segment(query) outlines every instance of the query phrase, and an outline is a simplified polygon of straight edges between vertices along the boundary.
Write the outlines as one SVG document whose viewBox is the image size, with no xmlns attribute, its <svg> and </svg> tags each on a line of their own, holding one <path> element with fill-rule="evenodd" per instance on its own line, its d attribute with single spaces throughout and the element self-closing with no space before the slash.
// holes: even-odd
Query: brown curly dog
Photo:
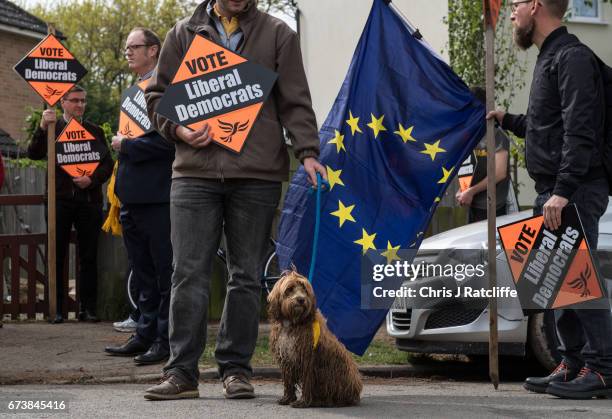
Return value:
<svg viewBox="0 0 612 419">
<path fill-rule="evenodd" d="M 359 404 L 362 382 L 357 366 L 345 348 L 329 330 L 321 313 L 316 308 L 316 302 L 313 289 L 307 279 L 294 271 L 284 273 L 268 297 L 268 313 L 271 324 L 270 344 L 274 357 L 280 366 L 284 385 L 284 395 L 277 403 L 284 405 L 289 404 L 293 407 L 337 407 Z M 297 401 L 296 386 L 301 389 L 301 398 Z"/>
</svg>

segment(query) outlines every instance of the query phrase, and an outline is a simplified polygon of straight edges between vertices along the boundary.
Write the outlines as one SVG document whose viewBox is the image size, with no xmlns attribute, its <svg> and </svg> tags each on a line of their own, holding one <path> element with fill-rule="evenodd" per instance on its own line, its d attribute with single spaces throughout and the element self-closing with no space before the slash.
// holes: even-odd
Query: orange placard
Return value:
<svg viewBox="0 0 612 419">
<path fill-rule="evenodd" d="M 85 69 L 54 35 L 50 34 L 28 53 L 19 63 L 15 65 L 14 69 L 41 97 L 49 106 L 55 105 L 86 73 Z"/>
<path fill-rule="evenodd" d="M 544 225 L 542 216 L 537 216 L 499 227 L 498 232 L 517 290 L 523 310 L 538 311 L 554 308 L 569 307 L 578 307 L 582 304 L 599 299 L 605 307 L 606 302 L 600 277 L 588 246 L 576 206 L 572 204 L 563 209 L 561 227 L 554 231 L 547 229 Z"/>
<path fill-rule="evenodd" d="M 129 138 L 134 138 L 139 137 L 153 131 L 153 127 L 147 113 L 147 107 L 144 94 L 144 90 L 148 84 L 149 78 L 136 84 L 125 90 L 122 94 L 120 107 L 119 128 L 119 133 Z"/>
<path fill-rule="evenodd" d="M 98 166 L 101 158 L 101 150 L 99 142 L 94 136 L 75 119 L 71 119 L 59 136 L 56 141 L 56 162 L 62 169 L 72 177 L 91 176 Z"/>
<path fill-rule="evenodd" d="M 474 154 L 475 153 L 471 153 L 462 164 L 458 171 L 458 178 L 460 191 L 463 192 L 467 190 L 471 185 L 473 177 L 475 170 L 476 160 Z"/>
<path fill-rule="evenodd" d="M 463 176 L 458 178 L 459 182 L 459 185 L 461 192 L 465 192 L 471 185 L 473 177 L 474 176 Z"/>
<path fill-rule="evenodd" d="M 277 74 L 265 67 L 249 61 L 245 58 L 200 35 L 196 35 L 182 60 L 171 83 L 167 88 L 157 108 L 156 112 L 176 123 L 195 130 L 207 124 L 216 144 L 237 153 L 241 152 L 264 103 L 276 80 Z"/>
</svg>

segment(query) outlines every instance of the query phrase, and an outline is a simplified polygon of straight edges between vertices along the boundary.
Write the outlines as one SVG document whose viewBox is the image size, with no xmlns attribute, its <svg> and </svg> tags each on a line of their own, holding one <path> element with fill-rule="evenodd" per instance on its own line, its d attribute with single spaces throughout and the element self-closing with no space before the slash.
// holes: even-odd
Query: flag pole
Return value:
<svg viewBox="0 0 612 419">
<path fill-rule="evenodd" d="M 47 125 L 47 173 L 48 181 L 47 194 L 48 198 L 47 235 L 47 263 L 49 320 L 53 320 L 57 314 L 56 297 L 56 261 L 56 177 L 55 140 L 55 129 L 56 123 L 52 122 Z M 48 34 L 55 35 L 56 31 L 52 24 L 48 24 Z M 44 108 L 47 109 L 46 103 Z"/>
<path fill-rule="evenodd" d="M 486 127 L 487 161 L 487 207 L 488 229 L 488 276 L 490 289 L 495 289 L 497 285 L 496 258 L 496 196 L 495 127 L 493 119 L 488 119 Z M 494 54 L 495 18 L 490 7 L 490 1 L 485 0 L 484 4 L 485 22 L 485 70 L 486 92 L 486 105 L 487 113 L 495 109 L 495 98 L 494 87 L 495 81 Z M 489 375 L 496 391 L 499 385 L 498 338 L 498 321 L 497 298 L 493 296 L 489 298 Z"/>
</svg>

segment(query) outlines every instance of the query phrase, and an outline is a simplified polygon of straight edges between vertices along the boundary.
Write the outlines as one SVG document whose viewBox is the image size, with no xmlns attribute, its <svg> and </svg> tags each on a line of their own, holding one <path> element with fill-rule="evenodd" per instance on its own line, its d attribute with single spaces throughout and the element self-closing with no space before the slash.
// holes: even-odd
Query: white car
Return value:
<svg viewBox="0 0 612 419">
<path fill-rule="evenodd" d="M 453 300 L 441 299 L 428 308 L 406 308 L 406 302 L 398 298 L 387 315 L 386 324 L 388 334 L 394 338 L 398 349 L 410 352 L 479 355 L 488 354 L 489 325 L 488 308 L 467 308 L 458 301 L 454 305 Z M 525 356 L 530 351 L 546 369 L 553 369 L 561 359 L 557 349 L 559 343 L 555 328 L 554 314 L 551 310 L 525 317 L 516 298 L 514 304 L 503 303 L 498 309 L 499 355 Z M 483 221 L 450 230 L 424 240 L 413 263 L 447 263 L 454 249 L 481 249 L 481 263 L 486 260 L 487 221 Z M 599 242 L 600 270 L 604 278 L 612 278 L 612 202 L 600 221 Z M 497 274 L 498 286 L 513 285 L 505 255 L 500 250 L 498 241 Z M 529 210 L 496 218 L 499 226 L 532 216 Z M 435 282 L 437 278 L 419 277 L 419 286 Z M 612 281 L 606 280 L 609 297 L 612 292 Z M 465 253 L 455 252 L 454 257 Z"/>
</svg>

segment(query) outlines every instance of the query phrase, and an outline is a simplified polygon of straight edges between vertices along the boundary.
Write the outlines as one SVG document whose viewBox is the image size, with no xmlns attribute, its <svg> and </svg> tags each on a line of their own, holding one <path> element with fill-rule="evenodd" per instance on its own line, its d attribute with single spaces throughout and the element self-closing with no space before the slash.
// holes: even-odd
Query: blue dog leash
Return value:
<svg viewBox="0 0 612 419">
<path fill-rule="evenodd" d="M 321 191 L 325 188 L 329 191 L 329 184 L 327 180 L 323 180 L 319 172 L 317 172 L 316 204 L 315 211 L 315 229 L 314 234 L 310 268 L 308 278 L 309 282 L 312 283 L 315 269 L 318 246 L 321 212 Z"/>
</svg>

